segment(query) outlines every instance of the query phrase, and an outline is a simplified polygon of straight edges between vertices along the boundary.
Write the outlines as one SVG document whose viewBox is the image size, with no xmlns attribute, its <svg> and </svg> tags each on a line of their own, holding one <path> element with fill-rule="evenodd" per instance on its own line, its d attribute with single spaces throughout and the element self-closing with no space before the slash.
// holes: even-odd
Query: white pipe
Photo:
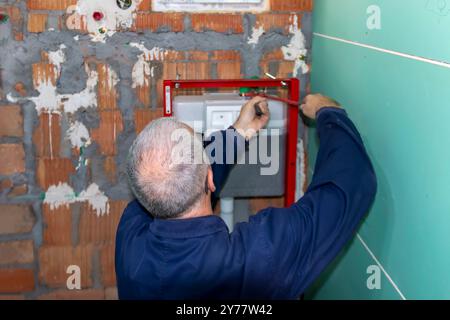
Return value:
<svg viewBox="0 0 450 320">
<path fill-rule="evenodd" d="M 220 215 L 226 224 L 230 232 L 232 232 L 234 227 L 234 199 L 232 198 L 221 198 L 220 203 L 221 211 Z"/>
</svg>

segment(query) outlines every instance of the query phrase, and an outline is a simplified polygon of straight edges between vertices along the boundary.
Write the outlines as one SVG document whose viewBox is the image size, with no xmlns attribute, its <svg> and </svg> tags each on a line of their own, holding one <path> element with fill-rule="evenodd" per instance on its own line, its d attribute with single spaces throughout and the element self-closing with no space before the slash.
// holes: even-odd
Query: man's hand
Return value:
<svg viewBox="0 0 450 320">
<path fill-rule="evenodd" d="M 248 140 L 250 140 L 258 131 L 266 126 L 269 120 L 270 116 L 267 99 L 262 97 L 255 97 L 245 104 L 242 108 L 239 116 L 237 120 L 233 126 L 238 132 Z M 261 116 L 257 116 L 255 108 L 256 103 L 258 105 L 263 114 Z"/>
<path fill-rule="evenodd" d="M 318 111 L 325 107 L 330 107 L 341 108 L 341 105 L 336 101 L 328 97 L 324 96 L 320 94 L 312 94 L 305 97 L 304 102 L 301 106 L 301 110 L 303 111 L 304 115 L 311 119 L 315 119 Z"/>
</svg>

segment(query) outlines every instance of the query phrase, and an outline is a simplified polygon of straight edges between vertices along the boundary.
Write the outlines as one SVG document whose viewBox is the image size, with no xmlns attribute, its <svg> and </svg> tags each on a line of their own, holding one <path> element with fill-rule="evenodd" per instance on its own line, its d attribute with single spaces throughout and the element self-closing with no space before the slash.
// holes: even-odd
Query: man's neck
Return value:
<svg viewBox="0 0 450 320">
<path fill-rule="evenodd" d="M 194 206 L 194 208 L 188 212 L 182 214 L 179 219 L 189 219 L 203 217 L 209 216 L 214 214 L 211 205 L 211 201 L 210 196 L 205 196 L 199 203 L 198 205 Z"/>
</svg>

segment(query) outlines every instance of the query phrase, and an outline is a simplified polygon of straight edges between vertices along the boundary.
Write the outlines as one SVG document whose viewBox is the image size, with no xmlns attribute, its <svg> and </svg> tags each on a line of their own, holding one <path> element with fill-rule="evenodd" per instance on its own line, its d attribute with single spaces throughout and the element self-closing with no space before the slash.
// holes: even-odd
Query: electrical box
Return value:
<svg viewBox="0 0 450 320">
<path fill-rule="evenodd" d="M 219 197 L 257 197 L 282 196 L 285 191 L 286 140 L 287 126 L 287 105 L 282 102 L 269 100 L 269 108 L 271 116 L 269 123 L 263 131 L 250 142 L 250 146 L 238 161 L 244 164 L 237 164 L 233 169 L 228 180 Z M 212 132 L 227 129 L 237 120 L 242 106 L 249 100 L 236 93 L 209 93 L 199 96 L 175 96 L 173 103 L 173 117 L 178 120 L 187 124 L 200 134 L 207 135 Z M 254 150 L 256 151 L 257 156 L 255 160 Z"/>
</svg>

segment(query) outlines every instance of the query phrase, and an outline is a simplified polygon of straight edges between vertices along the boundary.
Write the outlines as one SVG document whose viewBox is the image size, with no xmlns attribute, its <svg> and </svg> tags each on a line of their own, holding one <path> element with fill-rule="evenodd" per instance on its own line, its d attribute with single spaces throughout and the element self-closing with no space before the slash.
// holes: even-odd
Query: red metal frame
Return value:
<svg viewBox="0 0 450 320">
<path fill-rule="evenodd" d="M 269 79 L 249 80 L 245 79 L 233 80 L 164 80 L 163 83 L 164 96 L 163 94 L 164 112 L 164 117 L 172 117 L 172 111 L 173 93 L 174 89 L 212 88 L 240 88 L 244 87 L 255 88 L 266 88 L 273 87 L 286 88 L 289 93 L 289 99 L 293 104 L 288 104 L 287 135 L 287 140 L 285 180 L 285 206 L 289 206 L 295 202 L 296 177 L 297 143 L 298 131 L 298 103 L 293 103 L 299 101 L 300 95 L 300 81 L 294 77 L 288 79 Z"/>
</svg>

